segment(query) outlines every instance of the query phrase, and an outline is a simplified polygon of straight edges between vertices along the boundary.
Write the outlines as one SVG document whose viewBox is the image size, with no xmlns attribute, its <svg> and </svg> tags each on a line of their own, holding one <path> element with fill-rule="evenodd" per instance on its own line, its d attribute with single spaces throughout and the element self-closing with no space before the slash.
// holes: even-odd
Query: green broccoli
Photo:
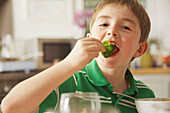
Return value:
<svg viewBox="0 0 170 113">
<path fill-rule="evenodd" d="M 107 41 L 104 41 L 102 42 L 105 49 L 105 52 L 101 52 L 102 55 L 106 58 L 110 57 L 113 53 L 114 51 L 114 46 L 111 42 Z"/>
</svg>

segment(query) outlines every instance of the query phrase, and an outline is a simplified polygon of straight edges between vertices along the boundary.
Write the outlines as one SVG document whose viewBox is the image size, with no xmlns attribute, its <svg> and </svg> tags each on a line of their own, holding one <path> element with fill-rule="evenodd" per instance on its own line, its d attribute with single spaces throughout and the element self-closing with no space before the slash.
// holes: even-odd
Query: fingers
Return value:
<svg viewBox="0 0 170 113">
<path fill-rule="evenodd" d="M 98 43 L 93 41 L 89 42 L 91 43 L 87 43 L 87 48 L 90 48 L 88 49 L 92 51 L 101 52 L 99 51 L 105 52 L 105 48 L 104 48 L 103 44 Z"/>
<path fill-rule="evenodd" d="M 87 43 L 91 44 L 98 45 L 99 51 L 105 52 L 105 49 L 102 42 L 96 37 L 92 36 L 90 36 L 89 32 L 86 37 L 88 37 L 84 39 L 88 42 Z M 90 41 L 91 41 L 91 42 L 90 43 Z"/>
<path fill-rule="evenodd" d="M 99 47 L 101 52 L 105 52 L 105 48 L 104 48 L 103 44 L 99 44 L 101 45 Z"/>
<path fill-rule="evenodd" d="M 86 51 L 87 50 L 90 52 L 100 52 L 100 50 L 98 46 L 99 45 L 89 45 L 86 47 Z"/>
</svg>

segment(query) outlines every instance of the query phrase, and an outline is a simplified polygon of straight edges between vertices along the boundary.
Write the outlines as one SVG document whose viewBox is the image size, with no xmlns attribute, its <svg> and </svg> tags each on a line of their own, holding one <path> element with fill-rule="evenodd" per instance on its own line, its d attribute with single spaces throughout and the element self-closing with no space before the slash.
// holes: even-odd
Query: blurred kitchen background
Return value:
<svg viewBox="0 0 170 113">
<path fill-rule="evenodd" d="M 0 101 L 11 89 L 15 85 L 19 82 L 34 75 L 39 72 L 57 63 L 67 56 L 73 47 L 77 40 L 84 37 L 87 32 L 89 32 L 88 28 L 89 20 L 95 6 L 101 0 L 0 0 Z M 131 64 L 130 68 L 136 79 L 140 79 L 148 85 L 155 91 L 157 97 L 170 97 L 170 28 L 169 30 L 170 22 L 170 12 L 170 0 L 139 0 L 143 5 L 147 11 L 151 19 L 152 26 L 151 31 L 148 42 L 149 44 L 149 48 L 145 55 L 140 58 L 135 59 Z"/>
</svg>

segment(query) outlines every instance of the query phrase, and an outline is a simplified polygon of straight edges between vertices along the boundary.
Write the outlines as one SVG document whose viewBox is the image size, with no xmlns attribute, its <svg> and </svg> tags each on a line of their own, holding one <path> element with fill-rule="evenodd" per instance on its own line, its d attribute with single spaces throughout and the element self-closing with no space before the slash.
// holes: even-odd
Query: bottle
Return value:
<svg viewBox="0 0 170 113">
<path fill-rule="evenodd" d="M 9 34 L 8 34 L 3 38 L 2 39 L 2 58 L 6 59 L 15 58 L 15 51 L 14 46 L 14 42 L 11 35 Z"/>
<path fill-rule="evenodd" d="M 148 51 L 142 56 L 141 57 L 141 67 L 144 68 L 151 68 L 153 65 L 153 60 L 151 55 L 149 51 Z"/>
</svg>

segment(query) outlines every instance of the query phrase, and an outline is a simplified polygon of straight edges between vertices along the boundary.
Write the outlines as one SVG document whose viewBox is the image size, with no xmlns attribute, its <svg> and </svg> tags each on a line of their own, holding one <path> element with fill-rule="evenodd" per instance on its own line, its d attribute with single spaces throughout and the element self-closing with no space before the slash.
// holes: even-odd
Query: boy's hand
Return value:
<svg viewBox="0 0 170 113">
<path fill-rule="evenodd" d="M 75 68 L 77 72 L 78 70 L 79 72 L 79 70 L 84 68 L 92 59 L 98 57 L 100 51 L 104 52 L 105 50 L 101 41 L 95 38 L 91 37 L 90 38 L 86 38 L 78 40 L 75 46 L 68 56 L 67 56 L 65 60 L 67 64 L 68 63 L 70 67 L 71 65 L 71 68 Z"/>
</svg>

